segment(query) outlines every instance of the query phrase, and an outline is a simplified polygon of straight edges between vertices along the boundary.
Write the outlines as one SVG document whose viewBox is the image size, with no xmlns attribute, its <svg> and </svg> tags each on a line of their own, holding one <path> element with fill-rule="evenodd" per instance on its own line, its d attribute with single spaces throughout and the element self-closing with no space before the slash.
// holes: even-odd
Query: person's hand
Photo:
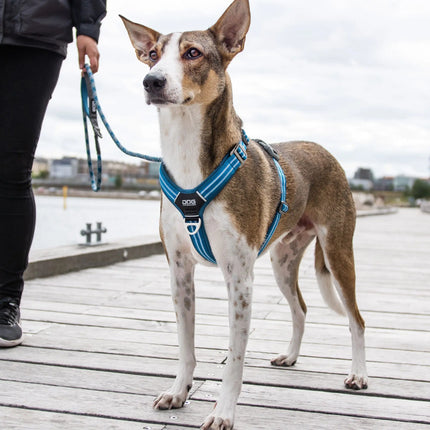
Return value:
<svg viewBox="0 0 430 430">
<path fill-rule="evenodd" d="M 98 49 L 97 43 L 95 40 L 88 36 L 83 35 L 79 35 L 76 40 L 78 52 L 79 62 L 79 66 L 82 71 L 84 71 L 85 57 L 86 55 L 89 59 L 91 69 L 93 73 L 97 73 L 99 66 L 99 59 L 100 55 Z"/>
</svg>

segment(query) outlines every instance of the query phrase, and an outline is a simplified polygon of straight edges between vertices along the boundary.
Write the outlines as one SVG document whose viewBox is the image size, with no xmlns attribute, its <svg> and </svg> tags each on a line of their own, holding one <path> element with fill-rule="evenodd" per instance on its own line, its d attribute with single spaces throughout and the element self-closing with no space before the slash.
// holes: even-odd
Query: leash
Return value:
<svg viewBox="0 0 430 430">
<path fill-rule="evenodd" d="M 81 89 L 82 109 L 85 137 L 88 166 L 91 183 L 91 188 L 96 192 L 100 190 L 102 177 L 102 161 L 99 140 L 102 136 L 97 120 L 97 112 L 110 136 L 118 148 L 124 153 L 130 156 L 139 158 L 149 162 L 162 162 L 162 158 L 146 155 L 128 150 L 121 144 L 111 128 L 101 108 L 97 95 L 93 74 L 89 65 L 85 63 L 85 71 L 81 79 Z M 92 125 L 94 136 L 95 146 L 97 157 L 97 173 L 94 172 L 89 141 L 89 136 L 87 122 L 87 117 Z"/>
</svg>

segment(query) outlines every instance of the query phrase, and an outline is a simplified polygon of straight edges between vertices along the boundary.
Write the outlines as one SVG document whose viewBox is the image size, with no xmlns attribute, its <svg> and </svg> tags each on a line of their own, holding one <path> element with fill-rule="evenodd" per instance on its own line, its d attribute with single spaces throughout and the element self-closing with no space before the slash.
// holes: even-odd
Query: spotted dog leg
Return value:
<svg viewBox="0 0 430 430">
<path fill-rule="evenodd" d="M 155 409 L 169 409 L 182 407 L 188 396 L 188 393 L 192 386 L 193 374 L 196 364 L 194 349 L 195 302 L 194 281 L 194 272 L 195 264 L 189 254 L 177 250 L 174 256 L 169 258 L 170 264 L 172 297 L 173 299 L 177 322 L 179 347 L 179 369 L 173 386 L 168 390 L 158 396 L 153 405 Z"/>
<path fill-rule="evenodd" d="M 229 347 L 227 360 L 222 380 L 221 390 L 214 410 L 206 419 L 201 428 L 203 430 L 231 430 L 233 427 L 236 404 L 241 390 L 244 361 L 249 333 L 251 316 L 253 273 L 253 267 L 257 252 L 246 248 L 245 243 L 241 248 L 237 248 L 232 254 L 231 258 L 227 255 L 217 259 L 224 275 L 228 291 L 229 309 Z"/>
</svg>

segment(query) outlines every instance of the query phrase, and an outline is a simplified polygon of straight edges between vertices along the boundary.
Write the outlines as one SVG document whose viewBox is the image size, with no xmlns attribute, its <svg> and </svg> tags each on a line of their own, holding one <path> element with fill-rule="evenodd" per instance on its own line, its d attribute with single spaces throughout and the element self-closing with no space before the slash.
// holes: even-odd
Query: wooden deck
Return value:
<svg viewBox="0 0 430 430">
<path fill-rule="evenodd" d="M 0 350 L 0 429 L 151 429 L 155 430 L 197 428 L 213 407 L 219 386 L 228 343 L 226 291 L 219 270 L 199 267 L 196 274 L 197 309 L 196 341 L 198 364 L 190 400 L 182 410 L 154 411 L 151 407 L 154 396 L 171 385 L 177 364 L 177 340 L 173 309 L 169 293 L 168 267 L 162 255 L 28 282 L 23 301 L 23 323 L 27 336 L 22 347 Z M 370 385 L 367 391 L 353 392 L 343 389 L 343 380 L 350 367 L 350 339 L 346 320 L 328 310 L 322 302 L 314 277 L 312 249 L 305 256 L 301 270 L 301 288 L 308 307 L 308 319 L 301 356 L 294 368 L 273 368 L 269 360 L 286 349 L 291 330 L 291 320 L 288 307 L 274 283 L 267 255 L 259 260 L 256 269 L 252 326 L 244 375 L 244 385 L 237 410 L 236 429 L 290 429 L 425 429 L 430 424 L 430 215 L 413 209 L 404 209 L 393 215 L 359 218 L 355 242 L 359 304 L 367 324 L 366 340 Z"/>
</svg>

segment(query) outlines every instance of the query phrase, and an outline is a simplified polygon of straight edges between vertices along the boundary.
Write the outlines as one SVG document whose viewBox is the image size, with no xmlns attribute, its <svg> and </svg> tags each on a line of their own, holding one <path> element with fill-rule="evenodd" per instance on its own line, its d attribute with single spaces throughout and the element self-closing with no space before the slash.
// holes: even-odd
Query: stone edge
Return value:
<svg viewBox="0 0 430 430">
<path fill-rule="evenodd" d="M 147 257 L 151 255 L 163 253 L 163 248 L 160 240 L 156 237 L 142 237 L 127 240 L 123 240 L 113 243 L 97 245 L 88 247 L 79 245 L 54 248 L 45 250 L 35 251 L 31 253 L 28 267 L 24 275 L 24 280 L 54 276 L 89 268 L 105 266 L 129 260 Z"/>
</svg>

